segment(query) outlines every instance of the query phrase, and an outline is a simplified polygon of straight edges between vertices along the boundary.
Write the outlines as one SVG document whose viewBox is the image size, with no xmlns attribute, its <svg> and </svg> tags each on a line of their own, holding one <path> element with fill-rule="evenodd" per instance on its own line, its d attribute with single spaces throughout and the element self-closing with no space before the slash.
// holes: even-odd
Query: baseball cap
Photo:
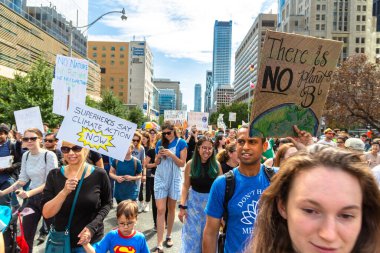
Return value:
<svg viewBox="0 0 380 253">
<path fill-rule="evenodd" d="M 2 132 L 8 134 L 10 130 L 8 126 L 4 124 L 0 124 L 0 132 Z"/>
<path fill-rule="evenodd" d="M 364 151 L 365 145 L 361 139 L 357 138 L 350 138 L 345 141 L 345 147 L 349 149 L 351 149 L 357 151 Z"/>
</svg>

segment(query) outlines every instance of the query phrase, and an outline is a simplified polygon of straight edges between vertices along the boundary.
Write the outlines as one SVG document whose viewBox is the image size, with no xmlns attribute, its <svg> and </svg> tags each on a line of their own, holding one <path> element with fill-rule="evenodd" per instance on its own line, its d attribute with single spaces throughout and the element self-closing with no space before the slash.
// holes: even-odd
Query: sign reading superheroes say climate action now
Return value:
<svg viewBox="0 0 380 253">
<path fill-rule="evenodd" d="M 70 107 L 59 131 L 57 137 L 62 140 L 67 141 L 100 153 L 119 160 L 124 160 L 126 154 L 138 125 L 109 114 L 84 105 L 73 103 Z"/>
</svg>

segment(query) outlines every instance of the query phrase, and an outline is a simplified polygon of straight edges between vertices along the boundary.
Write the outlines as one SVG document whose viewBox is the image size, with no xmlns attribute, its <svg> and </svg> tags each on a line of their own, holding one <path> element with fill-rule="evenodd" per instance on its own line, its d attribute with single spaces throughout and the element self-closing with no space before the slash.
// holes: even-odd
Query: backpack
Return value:
<svg viewBox="0 0 380 253">
<path fill-rule="evenodd" d="M 46 166 L 47 162 L 47 153 L 49 152 L 45 152 L 44 158 L 45 164 Z M 30 153 L 30 151 L 28 151 L 28 154 L 27 152 L 25 163 L 27 161 Z"/>
<path fill-rule="evenodd" d="M 233 170 L 231 170 L 224 174 L 226 178 L 226 184 L 224 200 L 223 205 L 223 217 L 222 215 L 225 224 L 223 228 L 223 233 L 219 236 L 218 243 L 218 252 L 224 252 L 224 244 L 226 236 L 228 217 L 228 203 L 229 201 L 232 197 L 234 193 L 235 187 L 235 180 Z M 264 169 L 265 175 L 270 183 L 271 179 L 275 173 L 274 169 L 264 166 Z"/>
</svg>

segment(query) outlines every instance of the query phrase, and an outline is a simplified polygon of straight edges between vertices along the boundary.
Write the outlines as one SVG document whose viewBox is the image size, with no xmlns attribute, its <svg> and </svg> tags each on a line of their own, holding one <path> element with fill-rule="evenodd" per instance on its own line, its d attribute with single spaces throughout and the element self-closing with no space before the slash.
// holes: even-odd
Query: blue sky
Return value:
<svg viewBox="0 0 380 253">
<path fill-rule="evenodd" d="M 107 11 L 121 10 L 124 6 L 128 21 L 121 21 L 119 14 L 112 14 L 105 17 L 88 30 L 89 40 L 102 41 L 120 41 L 141 40 L 145 39 L 153 52 L 154 58 L 154 78 L 167 78 L 180 82 L 183 95 L 183 103 L 187 104 L 188 110 L 192 110 L 194 106 L 194 85 L 199 82 L 202 86 L 202 110 L 203 108 L 203 95 L 205 87 L 206 70 L 212 70 L 212 54 L 213 28 L 215 20 L 224 21 L 233 20 L 232 34 L 232 66 L 234 66 L 234 53 L 259 13 L 277 12 L 277 0 L 241 0 L 237 1 L 223 0 L 116 0 L 112 1 L 106 0 L 89 0 L 89 23 Z M 232 70 L 232 81 L 234 75 Z"/>
</svg>

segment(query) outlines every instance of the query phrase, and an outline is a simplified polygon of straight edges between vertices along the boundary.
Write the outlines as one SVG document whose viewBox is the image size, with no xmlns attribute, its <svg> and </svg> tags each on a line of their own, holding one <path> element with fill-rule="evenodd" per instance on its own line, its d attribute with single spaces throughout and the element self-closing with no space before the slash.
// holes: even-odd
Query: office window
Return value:
<svg viewBox="0 0 380 253">
<path fill-rule="evenodd" d="M 356 31 L 360 31 L 360 25 L 356 25 Z"/>
<path fill-rule="evenodd" d="M 119 92 L 119 96 L 122 97 L 123 97 L 123 92 Z"/>
<path fill-rule="evenodd" d="M 317 11 L 320 11 L 321 8 L 319 4 L 317 4 L 316 7 Z"/>
<path fill-rule="evenodd" d="M 115 58 L 115 54 L 113 53 L 109 56 L 111 56 L 111 58 Z"/>
<path fill-rule="evenodd" d="M 365 38 L 361 38 L 361 43 L 364 44 L 365 44 Z"/>
<path fill-rule="evenodd" d="M 324 3 L 322 6 L 322 10 L 325 11 L 326 9 L 326 5 Z"/>
<path fill-rule="evenodd" d="M 106 49 L 105 45 L 104 47 L 103 45 L 102 50 L 105 51 Z"/>
<path fill-rule="evenodd" d="M 115 47 L 113 45 L 111 48 L 111 51 L 115 51 Z"/>
<path fill-rule="evenodd" d="M 380 38 L 377 38 L 376 41 L 377 44 L 380 44 Z"/>
<path fill-rule="evenodd" d="M 358 53 L 359 53 L 359 48 L 355 48 L 355 52 Z"/>
<path fill-rule="evenodd" d="M 120 61 L 119 63 L 120 65 L 124 65 L 124 61 Z"/>
<path fill-rule="evenodd" d="M 356 37 L 356 42 L 357 44 L 360 43 L 360 38 Z"/>
<path fill-rule="evenodd" d="M 115 64 L 115 61 L 111 60 L 110 64 L 111 62 L 111 65 L 113 65 Z"/>
<path fill-rule="evenodd" d="M 362 7 L 362 11 L 366 11 L 366 5 L 363 5 Z"/>
<path fill-rule="evenodd" d="M 325 15 L 321 15 L 321 20 L 325 21 L 323 20 L 325 20 Z"/>
<path fill-rule="evenodd" d="M 365 31 L 366 30 L 365 25 L 362 25 L 362 31 Z"/>
<path fill-rule="evenodd" d="M 362 17 L 362 21 L 366 21 L 366 16 L 364 14 Z"/>
<path fill-rule="evenodd" d="M 92 49 L 96 51 L 97 50 L 97 46 L 93 46 Z"/>
<path fill-rule="evenodd" d="M 357 11 L 361 11 L 361 6 L 359 5 L 357 5 Z"/>
<path fill-rule="evenodd" d="M 93 53 L 92 55 L 93 57 L 97 57 L 97 53 Z"/>
<path fill-rule="evenodd" d="M 102 53 L 102 58 L 105 58 L 106 56 L 106 54 L 104 53 Z"/>
<path fill-rule="evenodd" d="M 316 14 L 316 20 L 319 21 L 320 19 L 320 14 Z"/>
<path fill-rule="evenodd" d="M 365 53 L 365 48 L 361 48 L 361 53 Z"/>
<path fill-rule="evenodd" d="M 125 46 L 121 46 L 120 49 L 120 51 L 125 51 Z"/>
<path fill-rule="evenodd" d="M 357 15 L 357 21 L 360 21 L 361 20 L 361 16 L 359 15 Z"/>
<path fill-rule="evenodd" d="M 376 48 L 376 54 L 380 54 L 380 48 Z"/>
<path fill-rule="evenodd" d="M 120 58 L 124 58 L 124 54 L 120 54 Z"/>
<path fill-rule="evenodd" d="M 321 30 L 325 30 L 325 24 L 321 24 Z"/>
<path fill-rule="evenodd" d="M 320 24 L 316 24 L 316 30 L 320 30 Z"/>
</svg>

